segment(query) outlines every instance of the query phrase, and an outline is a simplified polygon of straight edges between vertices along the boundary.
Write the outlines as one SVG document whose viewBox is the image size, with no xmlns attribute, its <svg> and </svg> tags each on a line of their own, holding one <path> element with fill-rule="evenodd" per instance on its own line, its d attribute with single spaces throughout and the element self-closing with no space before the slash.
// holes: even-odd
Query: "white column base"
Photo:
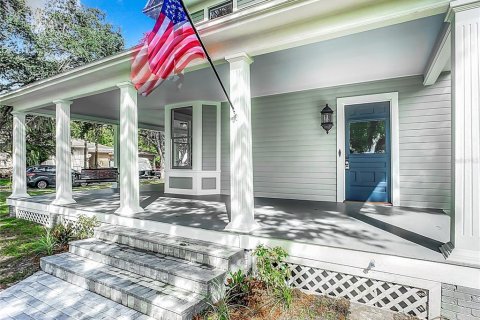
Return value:
<svg viewBox="0 0 480 320">
<path fill-rule="evenodd" d="M 261 228 L 261 225 L 254 220 L 252 219 L 248 221 L 236 220 L 238 221 L 232 221 L 226 226 L 224 230 L 233 232 L 244 233 L 249 233 L 253 231 L 257 230 Z"/>
<path fill-rule="evenodd" d="M 477 266 L 480 266 L 480 252 L 475 251 L 471 250 L 459 249 L 454 249 L 452 253 L 450 255 L 447 260 L 450 261 L 458 262 Z"/>
<path fill-rule="evenodd" d="M 135 214 L 144 212 L 144 209 L 140 207 L 136 207 L 122 206 L 115 211 L 115 214 L 119 214 L 118 215 L 130 217 L 135 215 Z"/>
<path fill-rule="evenodd" d="M 14 199 L 27 198 L 31 198 L 31 197 L 28 193 L 24 193 L 16 194 L 12 193 L 8 198 L 9 199 Z"/>
<path fill-rule="evenodd" d="M 72 198 L 60 198 L 56 199 L 50 204 L 55 205 L 64 205 L 76 203 L 76 201 Z"/>
</svg>

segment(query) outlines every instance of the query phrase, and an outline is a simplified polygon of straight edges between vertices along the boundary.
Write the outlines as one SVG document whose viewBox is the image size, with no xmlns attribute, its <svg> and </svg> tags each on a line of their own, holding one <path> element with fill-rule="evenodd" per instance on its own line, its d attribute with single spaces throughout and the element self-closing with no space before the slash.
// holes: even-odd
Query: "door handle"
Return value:
<svg viewBox="0 0 480 320">
<path fill-rule="evenodd" d="M 338 149 L 338 157 L 341 157 L 342 151 L 341 153 L 341 149 Z"/>
<path fill-rule="evenodd" d="M 345 170 L 349 170 L 350 168 L 349 164 L 349 160 L 347 158 L 345 161 Z"/>
</svg>

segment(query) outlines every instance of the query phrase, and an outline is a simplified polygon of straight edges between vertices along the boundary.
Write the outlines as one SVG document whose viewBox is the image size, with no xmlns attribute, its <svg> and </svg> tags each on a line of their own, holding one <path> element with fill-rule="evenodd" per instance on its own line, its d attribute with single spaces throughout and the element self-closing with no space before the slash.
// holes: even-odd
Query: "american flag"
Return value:
<svg viewBox="0 0 480 320">
<path fill-rule="evenodd" d="M 160 14 L 153 29 L 145 38 L 133 57 L 131 73 L 131 79 L 137 90 L 141 94 L 145 96 L 149 94 L 166 79 L 171 76 L 181 73 L 184 69 L 192 60 L 205 58 L 205 54 L 193 28 L 188 19 L 181 2 L 183 0 L 164 0 Z"/>
</svg>

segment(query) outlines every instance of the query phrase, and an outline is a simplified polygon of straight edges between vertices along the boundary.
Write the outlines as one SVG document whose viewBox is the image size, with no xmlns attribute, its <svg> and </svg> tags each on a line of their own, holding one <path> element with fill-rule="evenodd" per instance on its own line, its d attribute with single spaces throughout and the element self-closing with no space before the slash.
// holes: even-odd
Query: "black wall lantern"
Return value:
<svg viewBox="0 0 480 320">
<path fill-rule="evenodd" d="M 324 128 L 327 133 L 330 131 L 333 126 L 332 115 L 333 115 L 333 111 L 327 104 L 323 109 L 321 112 L 321 119 L 322 117 L 321 126 Z"/>
</svg>

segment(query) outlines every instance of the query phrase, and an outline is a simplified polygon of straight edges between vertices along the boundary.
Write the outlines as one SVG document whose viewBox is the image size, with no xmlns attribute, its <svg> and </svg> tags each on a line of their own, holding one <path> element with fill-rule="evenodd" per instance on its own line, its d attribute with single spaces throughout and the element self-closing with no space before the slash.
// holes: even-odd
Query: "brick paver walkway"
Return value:
<svg viewBox="0 0 480 320">
<path fill-rule="evenodd" d="M 32 276 L 5 290 L 0 293 L 0 319 L 3 320 L 21 319 L 50 320 L 56 319 L 60 320 L 67 319 L 89 319 L 142 320 L 148 320 L 153 319 L 136 311 L 89 291 L 66 282 L 43 272 L 37 272 Z"/>
</svg>

